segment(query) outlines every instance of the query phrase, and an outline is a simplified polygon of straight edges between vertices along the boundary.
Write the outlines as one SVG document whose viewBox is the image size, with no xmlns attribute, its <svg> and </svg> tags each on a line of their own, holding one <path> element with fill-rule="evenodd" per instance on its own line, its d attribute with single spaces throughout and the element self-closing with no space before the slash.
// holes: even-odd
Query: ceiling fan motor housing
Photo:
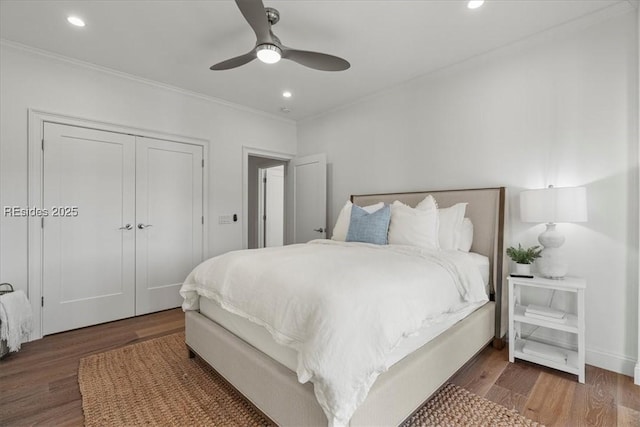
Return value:
<svg viewBox="0 0 640 427">
<path fill-rule="evenodd" d="M 279 11 L 275 9 L 270 7 L 266 7 L 265 9 L 266 15 L 268 20 L 271 25 L 275 25 L 279 20 L 280 19 L 280 15 Z"/>
</svg>

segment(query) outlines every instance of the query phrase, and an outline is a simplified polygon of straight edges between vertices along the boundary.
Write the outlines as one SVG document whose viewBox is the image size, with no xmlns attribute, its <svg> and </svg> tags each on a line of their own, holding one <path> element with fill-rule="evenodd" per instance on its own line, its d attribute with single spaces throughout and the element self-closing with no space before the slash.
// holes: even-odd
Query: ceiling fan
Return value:
<svg viewBox="0 0 640 427">
<path fill-rule="evenodd" d="M 249 52 L 243 55 L 221 62 L 210 67 L 211 70 L 226 70 L 241 66 L 257 58 L 264 62 L 269 64 L 278 62 L 281 58 L 288 59 L 310 68 L 325 71 L 342 71 L 351 67 L 349 62 L 336 56 L 316 52 L 293 49 L 283 45 L 270 28 L 280 20 L 279 12 L 275 9 L 264 6 L 262 0 L 235 0 L 241 12 L 256 34 L 257 39 L 255 47 Z"/>
</svg>

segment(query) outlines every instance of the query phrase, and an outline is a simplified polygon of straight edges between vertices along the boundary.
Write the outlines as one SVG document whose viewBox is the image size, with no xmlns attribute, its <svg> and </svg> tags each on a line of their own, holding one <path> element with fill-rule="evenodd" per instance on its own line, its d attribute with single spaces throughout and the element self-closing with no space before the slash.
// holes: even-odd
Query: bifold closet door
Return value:
<svg viewBox="0 0 640 427">
<path fill-rule="evenodd" d="M 180 306 L 182 302 L 179 292 L 180 286 L 191 270 L 203 260 L 203 148 L 199 146 L 149 138 L 137 137 L 136 149 L 136 315 Z"/>
<path fill-rule="evenodd" d="M 135 137 L 127 135 L 57 124 L 44 123 L 43 209 L 48 209 L 43 221 L 43 335 L 133 316 L 135 311 L 135 228 Z"/>
</svg>

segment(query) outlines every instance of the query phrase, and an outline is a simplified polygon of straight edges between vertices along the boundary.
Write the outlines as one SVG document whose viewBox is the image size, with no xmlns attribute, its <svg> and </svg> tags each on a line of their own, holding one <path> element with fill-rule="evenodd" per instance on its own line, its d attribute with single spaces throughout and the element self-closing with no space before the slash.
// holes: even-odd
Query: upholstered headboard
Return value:
<svg viewBox="0 0 640 427">
<path fill-rule="evenodd" d="M 430 193 L 435 198 L 440 208 L 445 208 L 461 202 L 467 202 L 466 217 L 470 218 L 474 226 L 474 233 L 471 251 L 479 253 L 488 257 L 490 261 L 491 270 L 490 284 L 493 291 L 492 296 L 496 303 L 496 339 L 501 340 L 503 335 L 502 331 L 506 329 L 506 316 L 502 317 L 503 309 L 503 280 L 505 275 L 504 248 L 505 208 L 505 187 L 492 188 L 395 193 L 358 195 L 351 195 L 351 201 L 360 206 L 365 206 L 381 202 L 390 204 L 397 200 L 414 207 Z"/>
</svg>

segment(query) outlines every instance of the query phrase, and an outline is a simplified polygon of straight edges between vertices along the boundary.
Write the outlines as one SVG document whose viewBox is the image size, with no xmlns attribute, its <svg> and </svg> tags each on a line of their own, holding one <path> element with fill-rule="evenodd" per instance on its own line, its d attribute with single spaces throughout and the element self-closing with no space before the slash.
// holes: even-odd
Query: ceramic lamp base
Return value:
<svg viewBox="0 0 640 427">
<path fill-rule="evenodd" d="M 544 247 L 541 253 L 541 257 L 536 260 L 536 266 L 540 275 L 547 278 L 558 279 L 562 279 L 568 273 L 568 264 L 560 248 L 565 240 L 564 236 L 556 230 L 556 224 L 549 222 L 546 226 L 546 231 L 540 234 L 538 240 Z"/>
</svg>

